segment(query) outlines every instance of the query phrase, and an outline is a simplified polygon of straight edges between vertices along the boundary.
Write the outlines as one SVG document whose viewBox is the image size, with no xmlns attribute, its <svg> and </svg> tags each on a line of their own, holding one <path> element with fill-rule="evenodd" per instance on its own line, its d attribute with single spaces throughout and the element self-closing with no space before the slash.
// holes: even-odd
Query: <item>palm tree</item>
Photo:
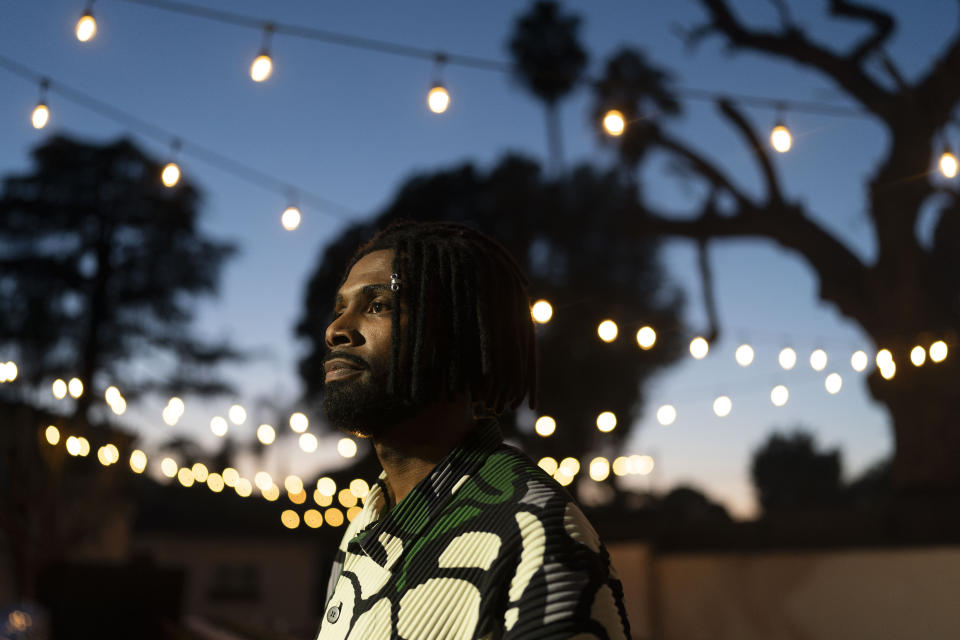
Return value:
<svg viewBox="0 0 960 640">
<path fill-rule="evenodd" d="M 516 78 L 539 99 L 543 101 L 546 107 L 548 144 L 550 151 L 550 165 L 555 176 L 562 171 L 563 158 L 558 107 L 559 100 L 571 91 L 581 78 L 588 59 L 587 54 L 577 39 L 580 20 L 578 16 L 561 14 L 558 5 L 553 2 L 541 1 L 534 4 L 530 11 L 519 17 L 509 44 L 513 60 L 513 71 Z"/>
</svg>

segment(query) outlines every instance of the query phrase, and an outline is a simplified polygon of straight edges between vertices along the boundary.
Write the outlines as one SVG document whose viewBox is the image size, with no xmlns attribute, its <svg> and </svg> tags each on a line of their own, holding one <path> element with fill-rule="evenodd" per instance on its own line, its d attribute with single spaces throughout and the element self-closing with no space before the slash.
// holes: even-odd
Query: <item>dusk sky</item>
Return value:
<svg viewBox="0 0 960 640">
<path fill-rule="evenodd" d="M 177 432 L 189 433 L 211 449 L 218 444 L 207 423 L 234 402 L 246 405 L 251 417 L 233 434 L 250 441 L 257 424 L 268 419 L 266 403 L 293 410 L 301 389 L 295 366 L 302 349 L 292 332 L 301 311 L 305 283 L 324 247 L 350 222 L 378 214 L 408 177 L 470 161 L 487 170 L 509 151 L 546 160 L 544 109 L 506 73 L 448 65 L 442 72 L 453 102 L 442 116 L 427 111 L 425 97 L 435 72 L 432 62 L 276 34 L 272 41 L 274 74 L 261 85 L 250 80 L 248 67 L 262 45 L 260 31 L 171 12 L 127 0 L 100 0 L 93 5 L 99 32 L 91 42 L 79 43 L 73 31 L 85 0 L 5 3 L 0 30 L 0 55 L 52 79 L 50 125 L 38 132 L 29 125 L 39 85 L 0 68 L 0 174 L 29 171 L 29 150 L 55 131 L 102 143 L 129 134 L 160 160 L 170 154 L 170 141 L 93 112 L 57 93 L 59 82 L 183 139 L 180 168 L 205 194 L 203 226 L 211 235 L 237 242 L 241 252 L 225 269 L 220 297 L 200 303 L 196 324 L 203 335 L 228 338 L 255 354 L 250 361 L 227 372 L 239 390 L 237 397 L 203 401 L 187 398 L 187 413 L 175 428 L 160 421 L 163 400 L 131 407 L 125 418 L 140 431 L 147 450 Z M 850 368 L 851 352 L 877 349 L 857 326 L 817 298 L 817 281 L 802 260 L 765 241 L 714 242 L 712 252 L 722 337 L 703 361 L 686 356 L 650 382 L 649 399 L 625 453 L 651 454 L 658 464 L 651 480 L 661 490 L 682 482 L 695 485 L 742 517 L 756 510 L 748 472 L 750 454 L 774 428 L 813 430 L 822 446 L 841 448 L 848 478 L 892 451 L 887 412 L 868 396 L 864 375 Z M 583 17 L 581 36 L 590 54 L 589 74 L 598 75 L 607 57 L 623 45 L 637 46 L 658 64 L 673 70 L 678 87 L 852 106 L 831 81 L 788 64 L 749 54 L 730 54 L 716 36 L 689 51 L 677 28 L 698 26 L 704 17 L 695 1 L 581 2 L 562 5 Z M 264 19 L 505 62 L 512 23 L 528 2 L 265 2 L 208 0 L 194 4 Z M 869 118 L 796 113 L 788 108 L 782 114 L 794 135 L 794 149 L 774 158 L 789 197 L 803 201 L 818 220 L 869 262 L 875 249 L 864 209 L 864 184 L 886 147 L 885 131 Z M 887 50 L 909 76 L 923 71 L 959 23 L 956 4 L 947 0 L 910 3 L 878 1 L 898 17 L 898 29 Z M 708 102 L 684 100 L 685 115 L 671 125 L 755 193 L 760 191 L 758 172 L 749 152 Z M 566 165 L 611 166 L 615 158 L 589 121 L 590 95 L 583 87 L 561 105 Z M 303 224 L 291 233 L 279 224 L 286 196 L 231 175 L 190 153 L 194 143 L 330 201 L 332 206 L 314 206 L 302 197 Z M 687 293 L 686 320 L 691 337 L 707 328 L 693 248 L 684 240 L 670 240 L 661 253 L 667 275 Z M 306 475 L 339 462 L 333 448 L 336 437 L 321 424 L 312 424 L 322 449 L 311 455 L 287 445 L 266 458 L 272 473 L 294 469 Z M 828 20 L 822 2 L 792 2 L 796 20 L 822 42 L 838 47 L 863 33 L 859 25 Z M 644 174 L 645 190 L 666 210 L 682 215 L 692 210 L 699 192 L 664 170 Z M 735 4 L 751 24 L 777 25 L 773 2 L 742 0 Z M 744 107 L 755 127 L 765 135 L 778 117 L 772 109 Z M 756 361 L 745 369 L 734 362 L 733 351 L 744 341 L 755 347 Z M 791 372 L 777 366 L 777 352 L 786 345 L 798 350 L 799 363 Z M 677 407 L 677 420 L 667 428 L 656 423 L 656 409 L 667 402 Z M 723 419 L 712 414 L 713 399 L 723 393 L 733 400 L 733 412 Z M 830 358 L 825 371 L 813 371 L 807 360 L 815 348 L 824 348 Z M 772 406 L 769 390 L 780 383 L 791 390 L 786 407 Z M 824 391 L 824 377 L 833 371 L 843 376 L 843 389 L 835 396 Z M 582 338 L 604 347 L 594 334 Z"/>
</svg>

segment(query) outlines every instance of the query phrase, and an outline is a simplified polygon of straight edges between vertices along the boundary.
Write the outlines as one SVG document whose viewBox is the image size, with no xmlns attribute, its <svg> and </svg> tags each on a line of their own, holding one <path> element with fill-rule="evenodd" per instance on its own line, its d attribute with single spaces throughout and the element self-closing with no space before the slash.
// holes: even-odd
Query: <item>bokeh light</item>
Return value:
<svg viewBox="0 0 960 640">
<path fill-rule="evenodd" d="M 262 497 L 268 501 L 274 501 L 278 500 L 280 495 L 280 491 L 279 487 L 275 484 L 271 484 L 270 486 L 264 489 L 260 489 Z"/>
<path fill-rule="evenodd" d="M 84 387 L 82 381 L 78 378 L 74 377 L 69 380 L 67 388 L 69 393 L 71 397 L 75 398 L 79 398 L 83 395 Z"/>
<path fill-rule="evenodd" d="M 787 347 L 781 350 L 778 355 L 778 364 L 785 370 L 790 370 L 797 364 L 797 353 L 793 348 Z"/>
<path fill-rule="evenodd" d="M 272 477 L 267 471 L 262 470 L 255 473 L 254 478 L 254 485 L 262 491 L 274 484 Z"/>
<path fill-rule="evenodd" d="M 826 391 L 831 394 L 836 394 L 842 389 L 842 377 L 837 372 L 828 374 L 824 382 Z"/>
<path fill-rule="evenodd" d="M 225 483 L 221 475 L 215 472 L 208 475 L 206 483 L 210 490 L 215 493 L 219 493 L 225 488 Z"/>
<path fill-rule="evenodd" d="M 205 464 L 201 462 L 196 462 L 191 466 L 191 471 L 195 480 L 200 483 L 205 483 L 209 476 L 209 471 Z"/>
<path fill-rule="evenodd" d="M 36 129 L 42 129 L 49 123 L 50 113 L 48 106 L 42 102 L 36 105 L 31 115 L 31 124 Z"/>
<path fill-rule="evenodd" d="M 369 486 L 367 482 L 361 478 L 354 478 L 349 485 L 349 489 L 358 499 L 363 500 L 369 494 Z"/>
<path fill-rule="evenodd" d="M 789 391 L 785 385 L 777 385 L 772 388 L 770 395 L 771 401 L 775 406 L 780 407 L 784 406 L 789 401 Z"/>
<path fill-rule="evenodd" d="M 792 135 L 786 126 L 782 124 L 779 124 L 773 128 L 770 135 L 770 142 L 772 147 L 779 153 L 787 153 L 792 147 Z"/>
<path fill-rule="evenodd" d="M 164 185 L 169 188 L 176 186 L 180 179 L 181 173 L 179 166 L 174 162 L 169 162 L 164 167 L 161 173 L 161 179 Z"/>
<path fill-rule="evenodd" d="M 88 9 L 81 17 L 78 21 L 75 28 L 75 32 L 77 39 L 81 42 L 88 42 L 96 35 L 97 29 L 97 24 L 91 12 Z"/>
<path fill-rule="evenodd" d="M 303 481 L 298 475 L 288 475 L 284 481 L 284 487 L 287 492 L 296 494 L 303 491 Z"/>
<path fill-rule="evenodd" d="M 340 505 L 344 507 L 351 507 L 357 504 L 357 497 L 347 488 L 345 488 L 340 490 L 337 494 L 337 498 Z"/>
<path fill-rule="evenodd" d="M 327 524 L 334 527 L 338 527 L 342 525 L 344 521 L 344 516 L 342 511 L 336 507 L 330 507 L 325 510 L 324 514 L 324 518 Z"/>
<path fill-rule="evenodd" d="M 531 314 L 533 318 L 537 323 L 544 324 L 548 322 L 552 319 L 553 311 L 552 305 L 547 300 L 539 299 L 531 307 Z"/>
<path fill-rule="evenodd" d="M 68 391 L 66 382 L 61 379 L 57 379 L 52 382 L 51 388 L 53 396 L 57 399 L 62 399 L 66 397 Z"/>
<path fill-rule="evenodd" d="M 748 344 L 742 344 L 735 350 L 735 359 L 738 364 L 743 367 L 749 366 L 754 361 L 755 353 L 753 348 Z"/>
<path fill-rule="evenodd" d="M 929 349 L 930 360 L 935 363 L 939 363 L 946 359 L 948 352 L 948 346 L 944 340 L 939 340 L 933 343 L 932 343 Z"/>
<path fill-rule="evenodd" d="M 668 426 L 674 423 L 677 417 L 677 412 L 675 407 L 670 404 L 664 404 L 659 407 L 656 414 L 657 421 L 664 426 Z"/>
<path fill-rule="evenodd" d="M 298 228 L 302 220 L 302 215 L 299 209 L 294 206 L 289 206 L 281 213 L 281 223 L 284 228 L 289 231 L 292 231 Z"/>
<path fill-rule="evenodd" d="M 45 434 L 46 441 L 51 445 L 57 445 L 60 440 L 60 432 L 58 428 L 54 425 L 50 425 L 46 427 Z"/>
<path fill-rule="evenodd" d="M 190 468 L 185 467 L 181 467 L 177 473 L 177 479 L 182 486 L 186 487 L 190 487 L 194 484 L 195 480 L 194 476 Z"/>
<path fill-rule="evenodd" d="M 275 441 L 276 435 L 275 429 L 270 424 L 261 424 L 258 428 L 256 434 L 259 442 L 264 445 L 270 445 Z"/>
<path fill-rule="evenodd" d="M 298 433 L 302 433 L 306 431 L 309 425 L 309 421 L 306 415 L 301 412 L 296 412 L 291 414 L 289 420 L 289 425 L 292 430 Z"/>
<path fill-rule="evenodd" d="M 321 495 L 329 497 L 334 495 L 337 490 L 335 481 L 328 477 L 322 477 L 317 480 L 316 486 L 317 490 Z"/>
<path fill-rule="evenodd" d="M 696 359 L 700 360 L 706 357 L 709 351 L 709 344 L 705 338 L 698 336 L 691 340 L 689 347 L 690 354 Z"/>
<path fill-rule="evenodd" d="M 612 431 L 617 425 L 617 417 L 612 411 L 604 411 L 597 416 L 596 425 L 599 431 L 606 433 Z"/>
<path fill-rule="evenodd" d="M 538 462 L 538 466 L 545 472 L 549 475 L 553 475 L 557 470 L 559 466 L 557 460 L 552 457 L 546 456 L 541 458 Z"/>
<path fill-rule="evenodd" d="M 589 467 L 589 477 L 596 482 L 600 482 L 605 480 L 609 477 L 610 471 L 610 465 L 608 459 L 602 456 L 598 456 L 591 460 Z"/>
<path fill-rule="evenodd" d="M 226 420 L 220 416 L 214 416 L 209 422 L 210 429 L 213 434 L 219 437 L 225 436 L 228 431 L 229 426 Z"/>
<path fill-rule="evenodd" d="M 626 476 L 630 471 L 630 462 L 628 457 L 624 456 L 617 456 L 612 463 L 612 470 L 615 476 Z"/>
<path fill-rule="evenodd" d="M 249 497 L 252 493 L 253 488 L 251 482 L 247 478 L 239 477 L 234 488 L 237 494 L 242 497 Z"/>
<path fill-rule="evenodd" d="M 177 474 L 178 470 L 178 466 L 175 460 L 170 457 L 165 457 L 161 462 L 160 467 L 163 475 L 169 478 L 174 478 Z"/>
<path fill-rule="evenodd" d="M 339 439 L 337 446 L 337 450 L 340 455 L 345 458 L 351 458 L 355 456 L 357 452 L 357 444 L 353 439 L 346 437 Z"/>
<path fill-rule="evenodd" d="M 608 135 L 615 137 L 622 135 L 625 130 L 626 123 L 623 114 L 619 110 L 613 109 L 609 109 L 604 115 L 602 122 L 604 130 Z"/>
<path fill-rule="evenodd" d="M 318 438 L 313 433 L 302 433 L 298 439 L 298 444 L 301 450 L 307 453 L 312 453 L 316 451 L 319 444 Z"/>
<path fill-rule="evenodd" d="M 222 470 L 222 475 L 225 485 L 229 487 L 235 487 L 238 482 L 240 477 L 238 471 L 231 467 L 227 467 Z"/>
<path fill-rule="evenodd" d="M 566 457 L 559 462 L 558 473 L 570 476 L 574 476 L 580 471 L 580 463 L 575 457 Z"/>
<path fill-rule="evenodd" d="M 938 162 L 938 166 L 941 173 L 944 177 L 952 179 L 957 176 L 960 165 L 956 156 L 949 150 L 945 150 L 941 155 Z"/>
<path fill-rule="evenodd" d="M 351 522 L 358 516 L 362 513 L 362 507 L 356 504 L 355 506 L 348 508 L 346 512 L 346 517 L 348 522 Z"/>
<path fill-rule="evenodd" d="M 305 525 L 311 528 L 319 528 L 323 523 L 323 516 L 317 509 L 307 509 L 303 516 L 303 521 Z"/>
<path fill-rule="evenodd" d="M 550 416 L 540 416 L 535 423 L 535 432 L 542 437 L 548 437 L 554 433 L 556 428 L 556 421 Z"/>
<path fill-rule="evenodd" d="M 145 471 L 148 461 L 146 454 L 142 450 L 136 449 L 131 452 L 129 459 L 129 464 L 133 473 L 141 473 Z"/>
<path fill-rule="evenodd" d="M 281 521 L 284 526 L 289 529 L 294 529 L 298 527 L 300 523 L 300 517 L 294 510 L 289 509 L 282 511 L 281 517 Z"/>
<path fill-rule="evenodd" d="M 925 363 L 926 359 L 926 349 L 923 347 L 918 345 L 914 346 L 910 353 L 910 359 L 914 366 L 919 367 Z"/>
<path fill-rule="evenodd" d="M 809 360 L 811 367 L 817 372 L 824 370 L 828 362 L 828 357 L 826 353 L 823 349 L 816 349 L 811 354 Z"/>
<path fill-rule="evenodd" d="M 271 58 L 267 52 L 263 51 L 253 61 L 250 68 L 250 78 L 256 82 L 262 82 L 269 78 L 272 73 L 273 66 Z"/>
<path fill-rule="evenodd" d="M 599 324 L 597 330 L 598 335 L 602 341 L 609 343 L 616 339 L 618 334 L 618 328 L 614 320 L 606 319 Z"/>
<path fill-rule="evenodd" d="M 713 412 L 719 417 L 726 417 L 732 412 L 732 401 L 727 395 L 721 395 L 716 398 L 713 403 Z"/>
<path fill-rule="evenodd" d="M 448 108 L 450 104 L 450 96 L 447 90 L 443 85 L 438 83 L 432 87 L 428 93 L 427 98 L 428 107 L 433 113 L 440 114 L 445 112 Z"/>
<path fill-rule="evenodd" d="M 657 337 L 655 330 L 649 326 L 643 326 L 637 331 L 636 338 L 639 347 L 644 350 L 649 350 L 655 345 Z"/>
<path fill-rule="evenodd" d="M 869 363 L 869 359 L 866 353 L 861 350 L 857 350 L 852 354 L 850 362 L 853 369 L 858 372 L 864 371 L 867 367 Z"/>
<path fill-rule="evenodd" d="M 247 420 L 247 413 L 244 407 L 238 404 L 233 404 L 228 410 L 228 416 L 230 421 L 235 425 L 241 425 Z"/>
</svg>

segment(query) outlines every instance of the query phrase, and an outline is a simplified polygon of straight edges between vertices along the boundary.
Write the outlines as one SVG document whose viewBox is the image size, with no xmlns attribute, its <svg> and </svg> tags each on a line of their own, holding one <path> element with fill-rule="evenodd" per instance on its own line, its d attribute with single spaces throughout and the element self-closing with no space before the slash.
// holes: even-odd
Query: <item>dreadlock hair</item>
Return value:
<svg viewBox="0 0 960 640">
<path fill-rule="evenodd" d="M 373 251 L 389 249 L 394 251 L 393 272 L 398 274 L 397 308 L 407 310 L 407 326 L 401 327 L 400 312 L 392 315 L 392 352 L 388 387 L 391 392 L 420 403 L 468 391 L 477 411 L 498 414 L 517 407 L 527 395 L 531 409 L 535 407 L 536 363 L 535 333 L 526 290 L 528 282 L 519 265 L 501 244 L 485 234 L 459 223 L 401 221 L 388 226 L 359 248 L 345 271 L 345 275 L 360 258 Z"/>
</svg>

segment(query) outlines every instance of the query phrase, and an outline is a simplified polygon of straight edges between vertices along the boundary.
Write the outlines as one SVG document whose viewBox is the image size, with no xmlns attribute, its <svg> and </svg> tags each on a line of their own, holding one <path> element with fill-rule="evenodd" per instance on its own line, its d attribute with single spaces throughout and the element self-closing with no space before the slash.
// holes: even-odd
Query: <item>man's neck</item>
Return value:
<svg viewBox="0 0 960 640">
<path fill-rule="evenodd" d="M 432 404 L 412 419 L 399 423 L 389 430 L 388 435 L 373 440 L 374 448 L 386 475 L 386 482 L 390 504 L 394 505 L 401 501 L 442 459 L 460 443 L 473 428 L 474 424 L 469 402 L 456 401 Z"/>
</svg>

